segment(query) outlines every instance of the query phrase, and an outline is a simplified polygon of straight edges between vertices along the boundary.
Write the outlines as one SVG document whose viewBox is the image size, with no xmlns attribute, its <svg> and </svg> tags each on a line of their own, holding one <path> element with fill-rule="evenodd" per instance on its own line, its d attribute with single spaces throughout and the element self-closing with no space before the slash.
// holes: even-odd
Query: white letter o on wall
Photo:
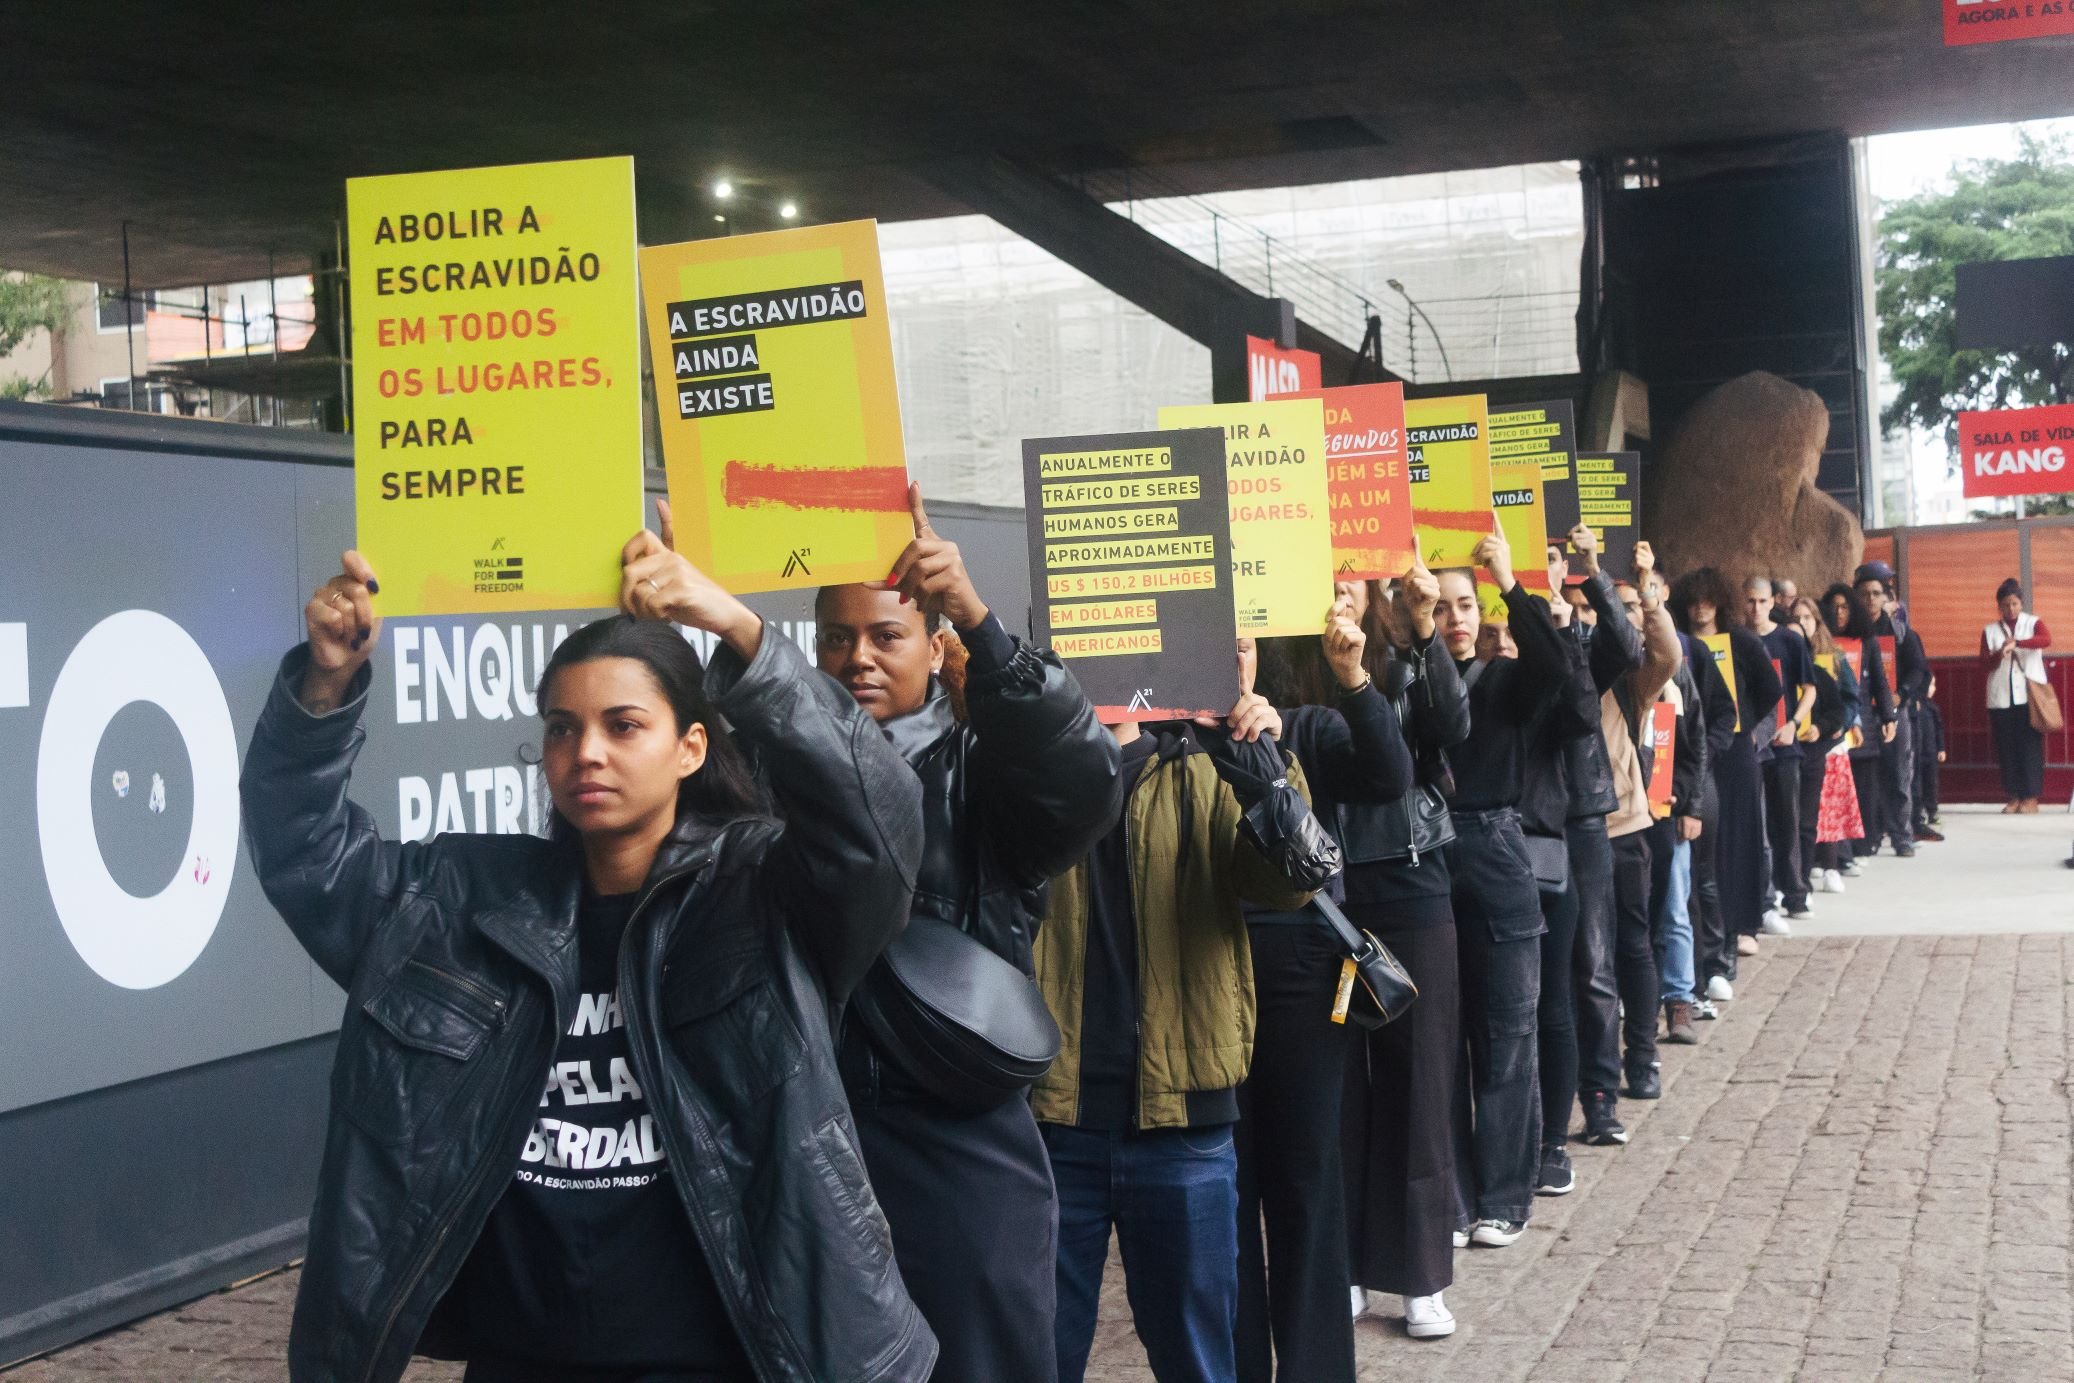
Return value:
<svg viewBox="0 0 2074 1383">
<path fill-rule="evenodd" d="M 72 946 L 95 972 L 116 986 L 141 990 L 165 985 L 190 967 L 210 940 L 225 906 L 239 851 L 239 765 L 234 729 L 220 683 L 202 650 L 177 623 L 153 611 L 128 609 L 95 624 L 68 657 L 52 689 L 40 739 L 36 791 L 39 841 L 49 895 Z M 93 767 L 102 736 L 118 711 L 139 700 L 159 707 L 176 726 L 190 759 L 194 796 L 190 834 L 180 867 L 165 887 L 149 899 L 131 896 L 113 879 L 100 853 L 92 812 Z"/>
</svg>

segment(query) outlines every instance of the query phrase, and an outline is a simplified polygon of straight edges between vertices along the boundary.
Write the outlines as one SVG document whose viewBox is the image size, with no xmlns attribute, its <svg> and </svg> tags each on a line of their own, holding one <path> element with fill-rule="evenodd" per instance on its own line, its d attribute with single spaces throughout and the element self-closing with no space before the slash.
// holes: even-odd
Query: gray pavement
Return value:
<svg viewBox="0 0 2074 1383">
<path fill-rule="evenodd" d="M 2074 823 L 2064 812 L 2019 819 L 1951 810 L 1946 844 L 1924 846 L 1914 862 L 1877 858 L 1843 896 L 1817 896 L 1817 917 L 1743 964 L 1736 995 L 1694 1048 L 1663 1048 L 1665 1098 L 1621 1105 L 1633 1139 L 1624 1149 L 1576 1148 L 1577 1192 L 1540 1203 L 1528 1234 L 1512 1248 L 1462 1251 L 1448 1299 L 1462 1326 L 1452 1339 L 1419 1343 L 1403 1337 L 1395 1297 L 1357 1327 L 1362 1380 L 1499 1380 L 2074 1379 L 2074 1111 L 2069 1092 L 2074 872 L 2064 869 Z M 7 1383 L 70 1383 L 74 1380 L 278 1380 L 296 1276 L 291 1270 L 190 1304 L 12 1371 Z M 1150 1383 L 1113 1263 L 1090 1381 Z M 413 1383 L 455 1379 L 459 1371 L 427 1363 L 411 1370 Z"/>
</svg>

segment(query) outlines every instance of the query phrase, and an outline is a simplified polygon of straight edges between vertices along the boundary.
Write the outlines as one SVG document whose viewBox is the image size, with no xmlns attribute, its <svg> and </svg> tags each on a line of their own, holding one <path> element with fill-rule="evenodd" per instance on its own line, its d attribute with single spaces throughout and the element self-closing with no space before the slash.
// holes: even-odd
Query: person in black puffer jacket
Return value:
<svg viewBox="0 0 2074 1383">
<path fill-rule="evenodd" d="M 1047 881 L 1081 860 L 1114 823 L 1121 805 L 1120 749 L 1058 657 L 1011 638 L 974 589 L 956 545 L 935 536 L 915 487 L 910 492 L 916 535 L 886 582 L 823 587 L 816 600 L 818 661 L 876 721 L 922 782 L 925 842 L 913 913 L 957 926 L 1026 974 L 1032 973 L 1032 941 L 1045 910 Z M 852 1009 L 841 1040 L 843 1071 L 875 1189 L 885 1209 L 906 1284 L 943 1345 L 935 1377 L 947 1383 L 1054 1383 L 1057 1203 L 1048 1155 L 1027 1098 L 1016 1097 L 976 1114 L 949 1107 L 896 1064 Z M 943 666 L 947 619 L 968 652 L 961 721 L 937 674 Z"/>
</svg>

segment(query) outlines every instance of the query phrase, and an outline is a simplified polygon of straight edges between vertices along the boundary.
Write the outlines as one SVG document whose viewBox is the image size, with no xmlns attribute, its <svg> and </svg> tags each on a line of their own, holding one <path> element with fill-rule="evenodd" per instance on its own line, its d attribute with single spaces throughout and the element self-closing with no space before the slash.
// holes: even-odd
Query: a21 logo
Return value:
<svg viewBox="0 0 2074 1383">
<path fill-rule="evenodd" d="M 1149 688 L 1135 690 L 1126 710 L 1133 712 L 1144 710 L 1149 710 L 1153 708 L 1153 689 Z"/>
</svg>

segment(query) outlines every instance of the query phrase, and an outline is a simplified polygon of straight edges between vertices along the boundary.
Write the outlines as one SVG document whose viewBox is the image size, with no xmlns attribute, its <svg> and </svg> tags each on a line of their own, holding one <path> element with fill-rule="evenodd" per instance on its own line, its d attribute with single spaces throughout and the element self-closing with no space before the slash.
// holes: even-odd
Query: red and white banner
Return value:
<svg viewBox="0 0 2074 1383">
<path fill-rule="evenodd" d="M 1960 413 L 1958 417 L 1958 442 L 1961 461 L 1963 494 L 1968 498 L 2052 494 L 2074 491 L 2074 403 L 2034 408 Z"/>
<path fill-rule="evenodd" d="M 2056 35 L 2074 34 L 2074 0 L 1944 0 L 1945 43 L 1949 46 Z"/>
<path fill-rule="evenodd" d="M 1296 349 L 1283 350 L 1270 340 L 1249 335 L 1246 339 L 1250 401 L 1258 402 L 1322 388 L 1322 358 L 1319 353 Z"/>
</svg>

